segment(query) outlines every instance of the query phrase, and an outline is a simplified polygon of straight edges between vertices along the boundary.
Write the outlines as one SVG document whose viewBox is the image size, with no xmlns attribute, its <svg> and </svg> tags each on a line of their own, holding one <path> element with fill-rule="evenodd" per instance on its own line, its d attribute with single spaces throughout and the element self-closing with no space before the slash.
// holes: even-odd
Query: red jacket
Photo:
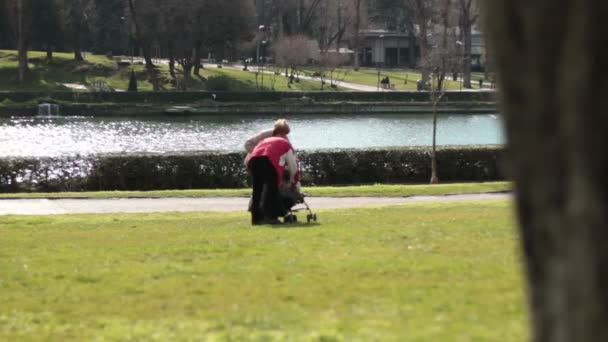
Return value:
<svg viewBox="0 0 608 342">
<path fill-rule="evenodd" d="M 282 137 L 270 137 L 259 142 L 250 154 L 249 158 L 248 167 L 252 159 L 258 157 L 267 157 L 275 168 L 278 177 L 277 181 L 278 185 L 282 184 L 285 167 L 285 156 L 290 152 L 296 154 L 292 146 L 288 140 Z"/>
</svg>

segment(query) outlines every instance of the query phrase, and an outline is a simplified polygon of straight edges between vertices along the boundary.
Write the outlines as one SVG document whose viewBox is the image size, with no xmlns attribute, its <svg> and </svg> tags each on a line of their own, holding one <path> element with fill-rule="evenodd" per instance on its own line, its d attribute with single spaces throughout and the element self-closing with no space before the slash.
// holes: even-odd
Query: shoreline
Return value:
<svg viewBox="0 0 608 342">
<path fill-rule="evenodd" d="M 170 104 L 134 103 L 58 103 L 60 110 L 60 115 L 65 116 L 86 115 L 107 116 L 202 115 L 226 115 L 230 114 L 253 115 L 316 114 L 353 115 L 382 114 L 433 114 L 433 103 L 425 102 L 323 102 L 300 103 L 285 101 L 277 102 L 223 102 Z M 499 111 L 496 102 L 449 102 L 438 105 L 437 110 L 438 114 L 495 114 Z M 38 104 L 16 104 L 0 106 L 0 117 L 23 116 L 38 116 Z"/>
</svg>

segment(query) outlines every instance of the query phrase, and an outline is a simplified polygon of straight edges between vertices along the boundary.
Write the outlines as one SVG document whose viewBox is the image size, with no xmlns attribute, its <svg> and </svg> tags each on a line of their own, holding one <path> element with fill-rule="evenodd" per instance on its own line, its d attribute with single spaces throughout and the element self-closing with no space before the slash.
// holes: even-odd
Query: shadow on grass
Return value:
<svg viewBox="0 0 608 342">
<path fill-rule="evenodd" d="M 109 77 L 119 71 L 117 67 L 93 63 L 86 61 L 80 61 L 57 58 L 49 62 L 44 58 L 36 57 L 28 59 L 29 65 L 29 69 L 26 74 L 25 80 L 23 84 L 19 84 L 18 79 L 18 69 L 16 65 L 0 67 L 0 88 L 11 90 L 40 90 L 44 91 L 55 90 L 70 90 L 60 83 L 69 83 L 88 84 L 88 78 L 93 77 L 99 77 L 104 78 Z M 3 61 L 10 61 L 15 58 L 11 55 L 0 55 Z"/>
<path fill-rule="evenodd" d="M 315 222 L 305 223 L 307 222 L 299 222 L 295 223 L 284 224 L 274 225 L 270 225 L 271 228 L 276 229 L 290 229 L 309 228 L 316 228 L 322 226 L 322 224 Z"/>
</svg>

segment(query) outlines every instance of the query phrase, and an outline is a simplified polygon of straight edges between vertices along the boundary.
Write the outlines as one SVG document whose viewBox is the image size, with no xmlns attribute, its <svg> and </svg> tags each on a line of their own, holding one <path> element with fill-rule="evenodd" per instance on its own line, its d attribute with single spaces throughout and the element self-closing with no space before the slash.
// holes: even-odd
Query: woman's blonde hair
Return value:
<svg viewBox="0 0 608 342">
<path fill-rule="evenodd" d="M 286 119 L 280 119 L 275 122 L 274 127 L 273 134 L 274 136 L 281 135 L 286 135 L 290 133 L 290 129 L 288 123 Z"/>
</svg>

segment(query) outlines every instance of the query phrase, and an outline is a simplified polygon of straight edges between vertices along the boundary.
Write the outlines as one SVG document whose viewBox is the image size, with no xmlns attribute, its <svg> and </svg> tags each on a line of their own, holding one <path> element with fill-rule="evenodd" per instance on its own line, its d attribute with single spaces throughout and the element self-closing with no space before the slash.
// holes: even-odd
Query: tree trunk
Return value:
<svg viewBox="0 0 608 342">
<path fill-rule="evenodd" d="M 514 181 L 518 216 L 526 269 L 532 324 L 532 339 L 537 342 L 554 341 L 608 341 L 608 233 L 608 116 L 606 112 L 608 105 L 608 30 L 605 19 L 608 15 L 608 3 L 604 0 L 488 0 L 486 6 L 485 29 L 497 72 L 506 124 L 511 177 Z"/>
<path fill-rule="evenodd" d="M 472 88 L 471 81 L 471 70 L 472 38 L 472 25 L 470 20 L 467 14 L 467 18 L 462 18 L 462 30 L 464 41 L 462 67 L 463 87 L 470 89 Z"/>
<path fill-rule="evenodd" d="M 73 43 L 74 45 L 74 59 L 78 61 L 83 61 L 84 59 L 82 55 L 80 40 L 80 34 L 79 29 L 74 31 Z"/>
<path fill-rule="evenodd" d="M 154 68 L 155 68 L 154 61 L 153 63 L 152 56 L 152 49 L 151 44 L 145 42 L 142 46 L 142 50 L 144 57 L 145 64 L 147 69 Z"/>
<path fill-rule="evenodd" d="M 171 76 L 173 80 L 176 80 L 175 65 L 175 57 L 174 46 L 173 42 L 170 42 L 169 45 L 168 49 L 169 57 L 169 71 Z"/>
<path fill-rule="evenodd" d="M 413 33 L 413 28 L 409 33 L 409 37 L 408 41 L 409 41 L 408 45 L 409 59 L 409 68 L 414 69 L 416 65 L 416 38 L 414 34 Z"/>
<path fill-rule="evenodd" d="M 200 47 L 195 47 L 194 50 L 193 54 L 194 74 L 195 75 L 200 77 L 201 62 L 200 51 Z"/>
<path fill-rule="evenodd" d="M 296 0 L 296 24 L 295 22 L 296 32 L 297 34 L 301 34 L 303 30 L 302 29 L 302 5 L 301 1 L 303 0 Z"/>
<path fill-rule="evenodd" d="M 148 75 L 148 79 L 150 83 L 151 83 L 153 87 L 153 91 L 159 91 L 161 90 L 159 77 L 161 73 L 156 68 L 152 60 L 151 44 L 147 43 L 143 45 L 142 51 L 144 56 L 145 66 Z"/>
<path fill-rule="evenodd" d="M 428 50 L 427 29 L 426 25 L 422 25 L 420 29 L 420 61 L 427 61 Z M 426 83 L 430 80 L 430 72 L 426 65 L 421 65 L 421 75 L 422 81 Z"/>
<path fill-rule="evenodd" d="M 26 74 L 28 69 L 28 43 L 27 34 L 25 28 L 24 19 L 24 8 L 22 0 L 17 0 L 17 33 L 18 63 L 18 72 L 19 82 L 21 85 L 24 83 Z"/>
<path fill-rule="evenodd" d="M 280 41 L 284 36 L 284 22 L 283 13 L 284 15 L 282 8 L 278 8 L 277 21 L 278 21 L 277 26 L 278 24 L 278 35 L 277 40 Z"/>
<path fill-rule="evenodd" d="M 354 30 L 355 30 L 354 35 L 354 49 L 355 54 L 354 66 L 357 70 L 360 66 L 360 58 L 359 54 L 360 50 L 360 36 L 361 14 L 361 4 L 362 0 L 356 0 L 355 6 L 356 12 Z"/>
<path fill-rule="evenodd" d="M 187 90 L 190 86 L 192 79 L 192 72 L 193 66 L 194 65 L 189 62 L 187 62 L 182 64 L 183 74 L 183 79 L 182 90 Z"/>
<path fill-rule="evenodd" d="M 73 0 L 71 9 L 72 23 L 73 37 L 74 59 L 78 61 L 83 61 L 84 59 L 82 55 L 81 46 L 81 34 L 83 18 L 83 10 L 81 0 Z"/>
<path fill-rule="evenodd" d="M 47 43 L 46 56 L 46 58 L 48 62 L 52 62 L 53 60 L 53 52 L 52 45 L 49 41 L 49 43 Z"/>
</svg>

